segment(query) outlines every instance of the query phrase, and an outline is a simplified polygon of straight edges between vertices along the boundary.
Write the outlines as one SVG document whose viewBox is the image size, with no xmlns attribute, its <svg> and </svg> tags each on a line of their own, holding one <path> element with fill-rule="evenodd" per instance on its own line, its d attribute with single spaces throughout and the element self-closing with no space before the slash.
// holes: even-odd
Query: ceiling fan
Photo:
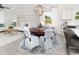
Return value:
<svg viewBox="0 0 79 59">
<path fill-rule="evenodd" d="M 6 7 L 1 4 L 0 5 L 0 9 L 11 9 L 8 7 Z"/>
</svg>

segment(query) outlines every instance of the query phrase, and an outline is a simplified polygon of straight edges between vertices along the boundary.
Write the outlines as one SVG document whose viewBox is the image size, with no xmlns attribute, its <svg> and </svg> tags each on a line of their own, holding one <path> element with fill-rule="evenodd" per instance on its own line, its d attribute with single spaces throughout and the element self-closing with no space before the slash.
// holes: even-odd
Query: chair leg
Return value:
<svg viewBox="0 0 79 59">
<path fill-rule="evenodd" d="M 67 55 L 70 55 L 70 51 L 69 46 L 70 45 L 66 44 L 66 49 Z"/>
<path fill-rule="evenodd" d="M 52 41 L 52 36 L 51 39 Z"/>
<path fill-rule="evenodd" d="M 44 38 L 44 43 L 46 40 L 46 38 Z"/>
</svg>

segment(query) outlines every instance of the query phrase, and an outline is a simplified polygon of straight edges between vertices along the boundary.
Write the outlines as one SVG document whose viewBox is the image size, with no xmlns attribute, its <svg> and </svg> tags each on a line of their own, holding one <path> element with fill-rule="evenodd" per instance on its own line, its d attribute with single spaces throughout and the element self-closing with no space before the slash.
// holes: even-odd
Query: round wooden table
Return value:
<svg viewBox="0 0 79 59">
<path fill-rule="evenodd" d="M 31 28 L 30 30 L 31 34 L 33 34 L 40 37 L 40 36 L 44 36 L 45 32 L 43 28 Z"/>
</svg>

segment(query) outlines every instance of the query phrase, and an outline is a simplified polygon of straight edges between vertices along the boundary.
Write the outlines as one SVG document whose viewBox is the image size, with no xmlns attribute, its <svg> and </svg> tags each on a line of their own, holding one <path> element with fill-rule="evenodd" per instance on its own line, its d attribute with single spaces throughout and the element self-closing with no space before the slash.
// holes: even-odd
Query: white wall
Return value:
<svg viewBox="0 0 79 59">
<path fill-rule="evenodd" d="M 35 13 L 34 8 L 37 6 L 33 4 L 34 5 L 28 4 L 30 5 L 26 4 L 28 5 L 25 4 L 25 5 L 18 4 L 20 5 L 16 4 L 18 5 L 15 4 L 11 5 L 13 4 L 9 5 L 6 5 L 10 7 L 11 8 L 7 10 L 6 8 L 5 12 L 5 16 L 4 14 L 5 20 L 6 21 L 4 21 L 7 27 L 8 26 L 13 22 L 13 20 L 17 19 L 19 21 L 17 22 L 23 21 L 25 22 L 23 23 L 27 23 L 32 24 L 30 26 L 38 25 L 40 20 L 38 19 L 40 19 Z M 19 18 L 18 19 L 18 17 L 19 17 Z M 21 17 L 22 17 L 22 18 L 21 19 Z M 23 19 L 23 17 L 24 17 L 24 18 Z M 21 22 L 21 23 L 22 23 L 23 22 Z"/>
<path fill-rule="evenodd" d="M 15 15 L 12 11 L 6 10 L 5 11 L 4 19 L 6 19 L 4 21 L 6 26 L 10 26 L 12 24 L 13 20 L 15 20 L 17 18 L 16 13 Z"/>
<path fill-rule="evenodd" d="M 0 12 L 0 23 L 4 23 L 4 11 L 2 9 Z"/>
<path fill-rule="evenodd" d="M 70 5 L 66 7 L 63 7 L 62 12 L 62 18 L 64 21 L 65 23 L 65 21 L 68 22 L 68 25 L 79 25 L 79 21 L 75 20 L 75 12 L 79 11 L 79 4 L 75 5 L 75 4 L 71 5 Z"/>
<path fill-rule="evenodd" d="M 34 11 L 34 7 L 32 8 L 31 8 L 19 11 L 16 13 L 17 17 L 18 17 L 17 21 L 18 21 L 17 25 L 20 26 L 22 26 L 22 28 L 25 24 L 29 24 L 30 27 L 34 27 L 38 26 L 40 21 L 40 17 L 36 15 Z M 18 25 L 18 24 L 19 24 L 20 25 Z"/>
<path fill-rule="evenodd" d="M 52 19 L 53 17 L 56 21 L 55 27 L 56 27 L 58 33 L 62 33 L 62 24 L 63 26 L 64 22 L 68 22 L 69 25 L 79 25 L 79 21 L 75 21 L 75 17 L 73 16 L 75 16 L 75 12 L 78 11 L 79 11 L 79 5 L 73 5 L 75 4 L 70 5 L 58 5 L 58 7 L 56 7 L 57 9 L 52 8 L 51 10 L 51 5 L 42 5 L 45 6 L 45 10 L 46 8 L 48 9 L 44 11 L 47 12 L 51 12 L 52 14 Z M 44 18 L 41 17 L 43 17 L 45 16 L 40 17 L 42 18 L 43 20 Z M 52 6 L 53 6 L 53 5 L 52 4 Z M 44 20 L 43 21 L 44 23 Z"/>
<path fill-rule="evenodd" d="M 20 16 L 22 17 L 23 15 L 24 19 L 23 17 L 23 21 L 26 21 L 26 24 L 28 21 L 30 25 L 31 22 L 31 25 L 35 24 L 33 25 L 38 25 L 41 19 L 42 20 L 44 21 L 44 17 L 43 19 L 44 16 L 40 16 L 40 17 L 35 14 L 34 9 L 36 6 L 37 5 L 31 4 L 33 5 L 26 4 L 28 5 L 20 5 L 22 4 L 18 5 L 16 4 L 14 5 L 10 4 L 12 5 L 7 5 L 12 9 L 10 9 L 6 11 L 5 12 L 5 20 L 6 25 L 7 25 L 11 24 L 13 20 Z M 65 19 L 70 19 L 70 21 L 68 20 L 69 24 L 74 24 L 75 23 L 74 16 L 74 12 L 79 10 L 79 5 L 57 5 L 59 7 L 55 7 L 58 9 L 53 9 L 54 6 L 56 5 L 44 5 L 42 6 L 45 8 L 45 12 L 51 12 L 52 14 L 53 19 L 55 16 L 56 22 L 56 26 L 58 34 L 59 33 L 61 33 L 62 27 L 61 28 L 62 24 L 66 21 Z M 1 17 L 3 20 L 4 18 L 3 16 L 2 16 Z M 77 20 L 76 23 L 78 24 Z M 0 20 L 2 21 L 1 18 Z M 18 20 L 19 22 L 19 19 Z M 39 21 L 39 19 L 40 19 L 40 20 Z M 33 22 L 32 23 L 32 21 L 33 21 Z M 53 6 L 53 7 L 52 7 L 52 6 Z"/>
</svg>

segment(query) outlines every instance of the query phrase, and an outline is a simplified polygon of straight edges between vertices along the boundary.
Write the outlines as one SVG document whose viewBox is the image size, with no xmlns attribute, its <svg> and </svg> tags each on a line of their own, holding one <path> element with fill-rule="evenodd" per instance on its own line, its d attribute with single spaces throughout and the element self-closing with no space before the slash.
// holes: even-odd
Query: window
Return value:
<svg viewBox="0 0 79 59">
<path fill-rule="evenodd" d="M 75 16 L 75 20 L 79 20 L 79 11 L 77 12 L 76 12 Z"/>
<path fill-rule="evenodd" d="M 0 24 L 0 27 L 4 27 L 4 24 Z"/>
</svg>

